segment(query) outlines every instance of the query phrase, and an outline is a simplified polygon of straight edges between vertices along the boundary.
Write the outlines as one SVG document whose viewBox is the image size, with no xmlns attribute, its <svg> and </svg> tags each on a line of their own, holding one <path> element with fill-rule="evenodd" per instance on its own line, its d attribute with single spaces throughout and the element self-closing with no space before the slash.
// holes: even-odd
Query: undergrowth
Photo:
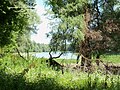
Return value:
<svg viewBox="0 0 120 90">
<path fill-rule="evenodd" d="M 119 75 L 104 75 L 96 71 L 95 73 L 89 73 L 72 71 L 65 71 L 63 75 L 61 72 L 62 71 L 56 71 L 51 68 L 47 67 L 47 66 L 45 62 L 46 59 L 42 58 L 32 58 L 28 60 L 24 60 L 22 59 L 18 56 L 10 55 L 7 56 L 3 58 L 0 58 L 0 90 L 120 90 L 120 82 Z M 24 72 L 25 70 L 27 71 L 25 72 Z M 28 69 L 28 72 L 27 70 Z"/>
</svg>

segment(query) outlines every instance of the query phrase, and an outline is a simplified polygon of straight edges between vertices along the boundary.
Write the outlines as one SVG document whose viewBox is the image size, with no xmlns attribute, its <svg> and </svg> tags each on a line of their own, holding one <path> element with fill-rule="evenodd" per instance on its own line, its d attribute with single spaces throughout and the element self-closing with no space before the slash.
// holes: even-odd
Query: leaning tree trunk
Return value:
<svg viewBox="0 0 120 90">
<path fill-rule="evenodd" d="M 81 66 L 85 66 L 86 64 L 86 67 L 91 67 L 92 66 L 91 55 L 89 54 L 84 55 L 82 54 L 81 62 Z"/>
<path fill-rule="evenodd" d="M 82 67 L 85 66 L 86 63 L 86 67 L 91 67 L 92 66 L 91 61 L 91 49 L 89 41 L 90 38 L 86 36 L 85 35 L 85 40 L 81 42 L 81 46 L 79 47 L 81 47 L 80 52 L 82 56 L 81 61 L 81 65 Z"/>
<path fill-rule="evenodd" d="M 90 11 L 88 7 L 87 8 L 87 4 L 85 8 L 84 19 L 84 35 L 85 33 L 84 41 L 81 42 L 81 44 L 80 49 L 81 47 L 80 52 L 83 56 L 81 59 L 81 65 L 82 67 L 86 64 L 87 67 L 90 67 L 91 65 L 91 59 L 90 61 L 91 57 L 91 50 L 90 41 L 89 41 L 91 38 L 88 33 L 89 33 L 88 24 L 90 20 Z"/>
</svg>

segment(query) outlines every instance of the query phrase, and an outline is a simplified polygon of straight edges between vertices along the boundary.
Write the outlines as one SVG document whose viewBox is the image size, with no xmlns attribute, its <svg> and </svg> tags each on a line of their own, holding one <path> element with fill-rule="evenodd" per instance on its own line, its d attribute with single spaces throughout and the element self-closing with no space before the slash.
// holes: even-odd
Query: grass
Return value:
<svg viewBox="0 0 120 90">
<path fill-rule="evenodd" d="M 109 62 L 116 63 L 120 63 L 120 55 L 104 55 L 101 57 L 104 61 Z"/>
<path fill-rule="evenodd" d="M 56 59 L 57 62 L 64 64 L 76 63 L 76 60 L 74 59 Z"/>
<path fill-rule="evenodd" d="M 119 54 L 117 55 L 101 55 L 100 59 L 106 62 L 110 62 L 116 64 L 120 64 L 120 55 Z M 72 63 L 76 63 L 76 59 L 56 59 L 56 61 L 60 62 L 58 63 L 68 64 Z M 93 60 L 95 60 L 94 58 Z"/>
<path fill-rule="evenodd" d="M 0 58 L 0 90 L 120 90 L 120 82 L 119 75 L 104 75 L 100 73 L 96 72 L 91 74 L 89 73 L 72 71 L 65 71 L 65 73 L 63 74 L 59 71 L 52 70 L 52 68 L 48 68 L 44 61 L 47 59 L 41 58 L 33 58 L 30 60 L 25 61 L 18 56 L 10 55 L 7 56 L 3 58 Z M 71 61 L 67 60 L 66 61 L 64 60 L 65 63 L 74 63 L 74 61 L 76 62 L 76 60 L 72 60 Z M 22 72 L 27 69 L 29 69 L 29 71 L 24 73 Z M 58 59 L 57 61 L 62 62 L 64 61 Z"/>
</svg>

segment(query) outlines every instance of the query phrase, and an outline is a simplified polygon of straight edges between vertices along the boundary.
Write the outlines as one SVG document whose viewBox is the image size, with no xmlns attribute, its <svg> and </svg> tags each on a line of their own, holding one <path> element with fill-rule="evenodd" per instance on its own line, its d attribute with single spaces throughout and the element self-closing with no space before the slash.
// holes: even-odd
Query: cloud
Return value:
<svg viewBox="0 0 120 90">
<path fill-rule="evenodd" d="M 51 31 L 49 27 L 48 26 L 49 22 L 50 22 L 46 17 L 44 14 L 46 13 L 45 8 L 42 6 L 38 5 L 34 8 L 36 8 L 36 11 L 39 16 L 40 16 L 41 24 L 37 26 L 39 30 L 38 30 L 37 34 L 34 34 L 31 36 L 31 40 L 33 40 L 38 43 L 43 43 L 48 44 L 50 42 L 50 38 L 48 38 L 46 37 L 46 33 L 50 32 Z"/>
</svg>

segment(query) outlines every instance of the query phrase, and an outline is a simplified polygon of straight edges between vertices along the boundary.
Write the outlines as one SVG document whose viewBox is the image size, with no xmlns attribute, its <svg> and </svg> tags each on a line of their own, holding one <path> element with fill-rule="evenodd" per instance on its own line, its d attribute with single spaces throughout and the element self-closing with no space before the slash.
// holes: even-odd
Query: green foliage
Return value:
<svg viewBox="0 0 120 90">
<path fill-rule="evenodd" d="M 92 6 L 90 7 L 92 11 L 89 13 L 91 13 L 91 17 L 92 17 L 89 23 L 90 28 L 98 32 L 100 31 L 101 33 L 101 35 L 103 39 L 98 42 L 96 42 L 94 43 L 98 43 L 99 48 L 96 49 L 100 52 L 99 53 L 103 54 L 106 53 L 118 53 L 120 52 L 120 48 L 119 43 L 120 42 L 119 38 L 120 30 L 119 32 L 120 27 L 119 29 L 120 24 L 119 21 L 120 17 L 118 17 L 119 10 L 117 9 L 120 8 L 120 4 L 119 6 L 120 1 L 118 0 L 108 0 L 104 2 L 104 0 L 90 0 L 92 1 L 91 4 Z M 94 42 L 94 40 L 93 39 L 90 43 Z M 94 46 L 94 47 L 98 45 L 94 44 L 93 46 Z M 92 43 L 91 46 L 92 47 Z M 93 49 L 95 48 L 93 48 L 91 48 Z"/>
<path fill-rule="evenodd" d="M 51 17 L 51 19 L 56 19 L 55 22 L 51 22 L 55 24 L 52 24 L 52 30 L 49 34 L 48 32 L 48 36 L 52 36 L 52 38 L 50 44 L 52 50 L 55 51 L 59 50 L 64 51 L 68 50 L 66 48 L 66 44 L 69 43 L 70 43 L 69 45 L 73 47 L 75 50 L 76 46 L 79 46 L 79 42 L 82 40 L 84 40 L 84 26 L 85 28 L 84 20 L 84 16 L 85 10 L 84 6 L 87 5 L 87 0 L 69 0 L 65 1 L 59 0 L 60 1 L 49 0 L 51 1 L 46 1 L 47 5 L 49 5 L 51 9 L 51 13 L 52 11 L 53 13 Z M 57 25 L 56 23 L 57 20 Z M 74 47 L 73 45 L 74 43 Z"/>
<path fill-rule="evenodd" d="M 33 58 L 33 60 L 30 60 L 26 61 L 20 58 L 19 56 L 15 55 L 11 54 L 13 55 L 9 55 L 5 57 L 0 59 L 0 89 L 3 90 L 8 90 L 6 89 L 13 90 L 51 90 L 92 90 L 90 89 L 99 90 L 119 90 L 120 88 L 120 80 L 119 76 L 115 75 L 105 75 L 98 73 L 97 72 L 92 74 L 80 72 L 72 71 L 65 71 L 65 73 L 61 75 L 61 71 L 55 71 L 50 68 L 47 67 L 45 63 L 45 60 L 47 59 L 41 58 L 42 59 Z M 22 73 L 23 71 L 24 70 L 28 68 L 30 70 L 24 74 Z"/>
<path fill-rule="evenodd" d="M 87 45 L 89 44 L 88 49 L 91 49 L 91 53 L 95 52 L 93 53 L 99 52 L 99 54 L 103 54 L 107 52 L 120 52 L 120 29 L 119 31 L 120 24 L 119 20 L 120 18 L 119 16 L 120 12 L 119 7 L 120 9 L 120 1 L 118 0 L 106 0 L 108 1 L 100 0 L 48 0 L 50 1 L 47 0 L 46 3 L 49 6 L 52 13 L 50 13 L 51 17 L 51 19 L 55 19 L 55 23 L 52 22 L 53 26 L 52 31 L 47 35 L 52 37 L 50 45 L 54 52 L 55 51 L 59 50 L 64 51 L 66 51 L 66 43 L 69 43 L 70 47 L 73 47 L 72 51 L 80 50 L 79 48 L 80 41 L 85 40 L 85 36 L 90 38 L 87 39 L 93 38 L 88 42 L 89 43 L 84 43 Z M 92 39 L 99 36 L 100 34 L 101 38 L 97 43 L 97 40 L 94 40 Z M 91 35 L 95 32 L 99 32 L 99 34 Z M 88 11 L 88 12 L 85 11 L 89 10 Z M 95 38 L 98 39 L 100 39 L 99 38 Z M 88 16 L 86 15 L 89 14 Z M 90 14 L 90 18 L 89 16 Z M 87 31 L 88 29 L 88 33 Z"/>
<path fill-rule="evenodd" d="M 1 8 L 0 6 L 1 13 L 0 14 L 1 18 L 0 23 L 0 47 L 3 48 L 3 47 L 8 45 L 11 44 L 15 44 L 16 42 L 16 38 L 20 36 L 21 36 L 27 32 L 28 33 L 30 33 L 30 31 L 35 31 L 35 30 L 32 25 L 35 24 L 37 24 L 39 21 L 39 19 L 34 10 L 31 10 L 29 6 L 26 4 L 27 3 L 21 0 L 14 2 L 11 0 L 1 0 L 0 3 Z M 31 27 L 33 28 L 30 28 Z"/>
<path fill-rule="evenodd" d="M 17 41 L 18 42 L 18 48 L 20 52 L 27 52 L 28 51 L 28 52 L 47 52 L 50 51 L 49 44 L 40 44 L 40 43 L 36 43 L 35 41 L 31 41 L 31 40 L 30 41 L 28 37 L 26 37 L 26 35 L 24 35 L 24 37 L 21 37 L 21 39 L 20 40 L 18 39 L 19 41 Z M 16 52 L 16 50 L 13 50 L 13 52 Z M 23 40 L 22 38 L 24 38 Z M 26 37 L 26 38 L 25 37 Z"/>
<path fill-rule="evenodd" d="M 119 54 L 117 55 L 105 55 L 101 56 L 101 60 L 102 59 L 107 62 L 116 63 L 117 65 L 117 62 L 119 66 L 120 60 L 120 55 Z"/>
<path fill-rule="evenodd" d="M 51 51 L 49 49 L 49 45 L 47 44 L 43 44 L 37 43 L 33 41 L 33 42 L 30 43 L 34 45 L 33 46 L 31 49 L 31 52 L 46 52 Z"/>
</svg>

